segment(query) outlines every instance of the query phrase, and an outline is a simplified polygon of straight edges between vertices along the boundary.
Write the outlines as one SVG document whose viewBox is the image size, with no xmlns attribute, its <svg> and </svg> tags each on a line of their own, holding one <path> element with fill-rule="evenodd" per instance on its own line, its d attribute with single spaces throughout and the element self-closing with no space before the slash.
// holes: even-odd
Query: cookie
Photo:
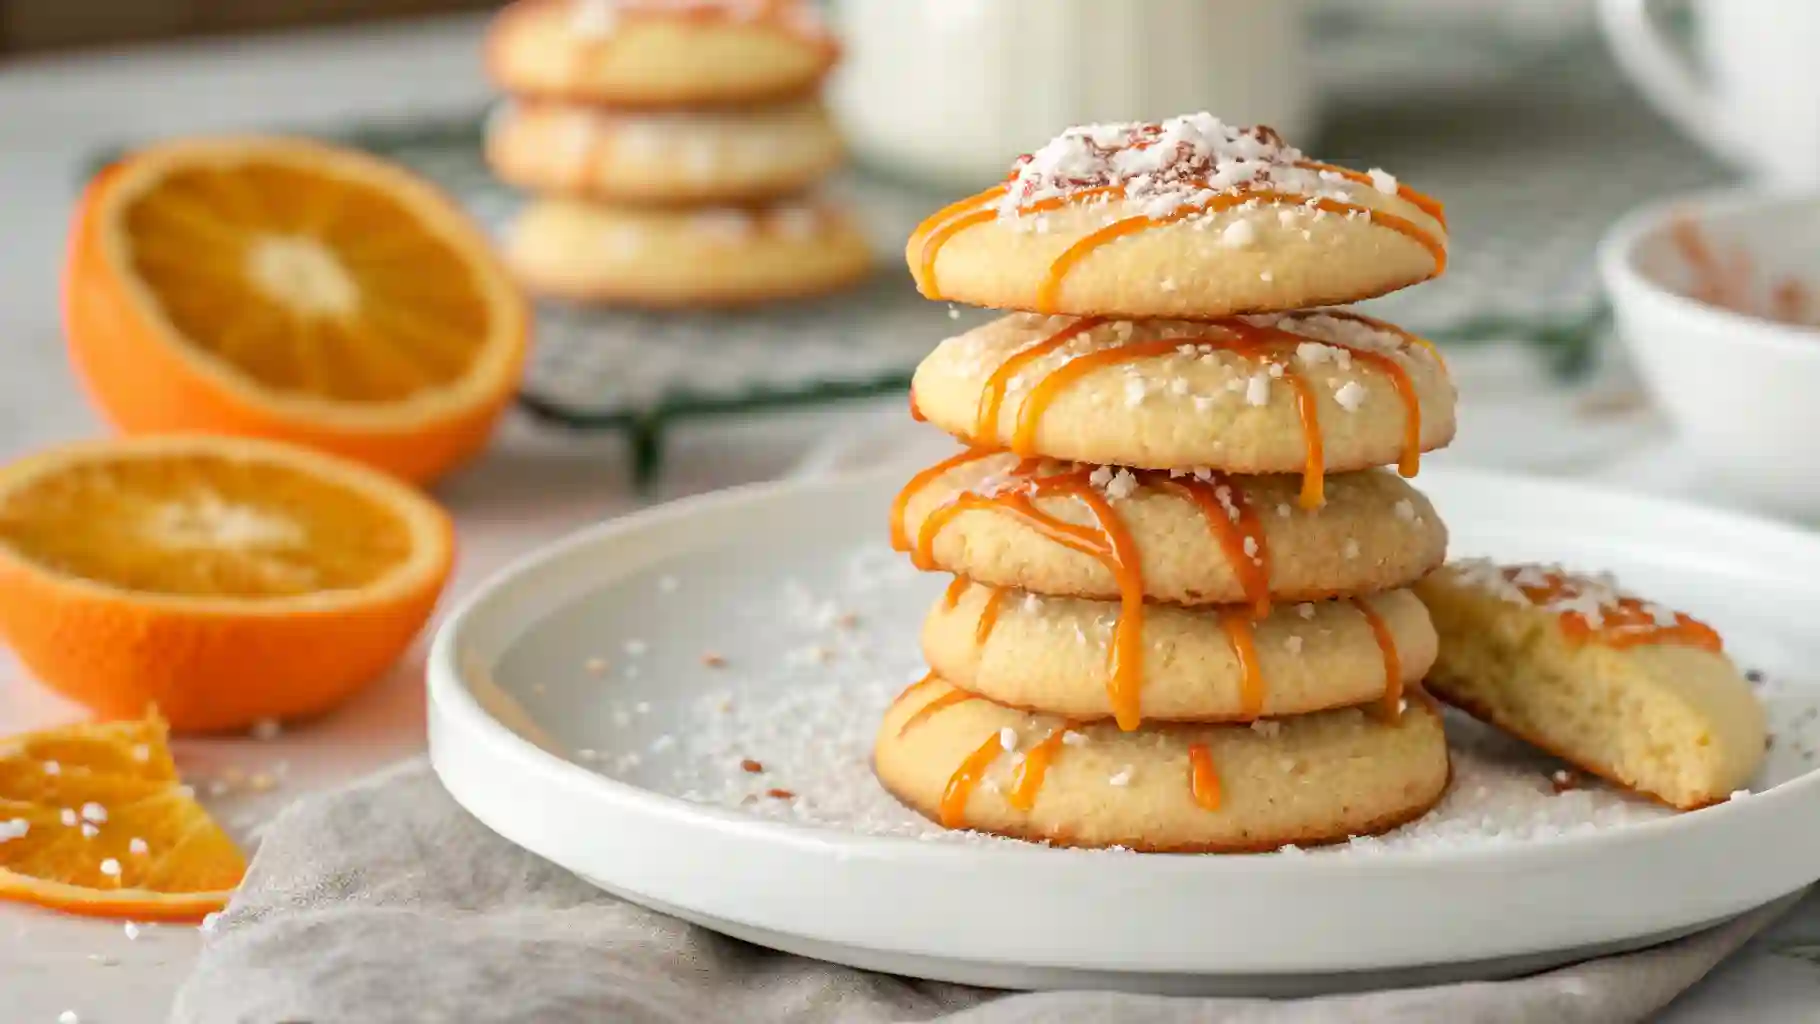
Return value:
<svg viewBox="0 0 1820 1024">
<path fill-rule="evenodd" d="M 1204 113 L 1153 123 L 1074 127 L 1015 164 L 1008 181 L 930 216 L 911 236 L 905 254 L 922 293 L 929 298 L 990 307 L 1082 316 L 1210 318 L 1255 312 L 1284 311 L 1361 300 L 1424 281 L 1443 272 L 1448 241 L 1442 207 L 1379 169 L 1360 173 L 1309 160 L 1267 127 L 1231 127 Z"/>
<path fill-rule="evenodd" d="M 486 142 L 487 161 L 500 179 L 532 192 L 628 204 L 748 204 L 801 192 L 843 163 L 843 144 L 820 101 L 807 100 L 746 110 L 633 113 L 555 103 L 505 104 L 490 121 Z"/>
<path fill-rule="evenodd" d="M 1426 498 L 1392 473 L 1376 469 L 1326 478 L 1324 505 L 1310 512 L 1296 504 L 1301 484 L 1293 477 L 1163 473 L 1077 466 L 974 450 L 929 468 L 906 484 L 893 510 L 893 541 L 923 568 L 945 571 L 987 584 L 1061 596 L 1116 600 L 1135 587 L 1143 598 L 1188 604 L 1315 600 L 1407 586 L 1441 564 L 1445 554 L 1447 531 Z M 1112 538 L 1099 522 L 1102 509 L 1118 529 Z M 1132 558 L 1123 559 L 1115 541 L 1127 542 Z"/>
<path fill-rule="evenodd" d="M 1428 681 L 1434 694 L 1493 726 L 1518 737 L 1586 771 L 1682 810 L 1722 801 L 1748 782 L 1763 760 L 1766 741 L 1765 711 L 1725 653 L 1719 636 L 1702 622 L 1620 591 L 1609 579 L 1573 575 L 1554 568 L 1471 561 L 1451 564 L 1417 586 L 1440 637 L 1439 655 Z"/>
<path fill-rule="evenodd" d="M 1081 462 L 1161 469 L 1202 466 L 1240 473 L 1302 473 L 1314 489 L 1323 474 L 1397 463 L 1408 473 L 1418 470 L 1420 453 L 1447 445 L 1455 433 L 1455 392 L 1443 362 L 1422 340 L 1344 309 L 1201 323 L 1163 320 L 1138 323 L 1013 314 L 943 341 L 915 370 L 914 406 L 929 422 L 969 442 Z"/>
<path fill-rule="evenodd" d="M 641 210 L 550 198 L 530 204 L 510 227 L 505 244 L 506 261 L 529 290 L 541 296 L 577 302 L 660 308 L 731 306 L 823 294 L 856 284 L 873 269 L 865 236 L 849 216 L 832 206 L 792 204 L 753 209 Z"/>
<path fill-rule="evenodd" d="M 1246 721 L 1377 702 L 1394 706 L 1406 688 L 1418 684 L 1435 658 L 1435 634 L 1422 603 L 1409 590 L 1394 590 L 1362 598 L 1276 606 L 1263 620 L 1254 622 L 1249 608 L 1192 609 L 1162 604 L 1145 606 L 1134 642 L 1143 652 L 1138 694 L 1142 721 Z M 955 686 L 1007 706 L 1042 710 L 1086 722 L 1113 717 L 1114 645 L 1123 621 L 1118 603 L 1053 597 L 983 586 L 960 579 L 931 609 L 922 632 L 922 650 L 932 670 Z"/>
<path fill-rule="evenodd" d="M 499 13 L 487 34 L 485 59 L 489 75 L 504 91 L 519 96 L 627 108 L 652 108 L 758 104 L 811 95 L 839 57 L 837 46 L 805 0 L 520 0 Z"/>
<path fill-rule="evenodd" d="M 1003 707 L 931 678 L 907 691 L 887 712 L 876 740 L 873 766 L 880 781 L 901 803 L 949 828 L 967 829 L 1065 846 L 1119 847 L 1156 852 L 1242 852 L 1327 843 L 1388 830 L 1425 813 L 1442 796 L 1449 778 L 1449 761 L 1440 715 L 1418 691 L 1395 718 L 1349 708 L 1244 725 L 1170 725 L 1127 734 L 1106 723 L 1069 728 L 1066 719 Z"/>
</svg>

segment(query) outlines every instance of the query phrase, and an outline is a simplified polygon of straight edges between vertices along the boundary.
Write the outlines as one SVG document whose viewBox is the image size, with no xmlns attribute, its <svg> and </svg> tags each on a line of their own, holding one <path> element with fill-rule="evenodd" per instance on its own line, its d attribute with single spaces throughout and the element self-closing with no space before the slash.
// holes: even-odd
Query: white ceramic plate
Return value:
<svg viewBox="0 0 1820 1024">
<path fill-rule="evenodd" d="M 1508 752 L 1456 757 L 1456 785 L 1427 834 L 1318 852 L 1218 857 L 1070 851 L 932 832 L 881 795 L 864 766 L 870 726 L 887 698 L 914 670 L 919 619 L 943 580 L 915 575 L 884 547 L 885 511 L 903 473 L 896 471 L 743 490 L 677 504 L 592 529 L 517 565 L 480 590 L 439 632 L 429 664 L 432 763 L 455 798 L 501 835 L 625 897 L 767 946 L 873 969 L 1005 987 L 1099 986 L 1167 992 L 1286 993 L 1505 975 L 1672 936 L 1770 901 L 1820 876 L 1820 778 L 1808 773 L 1820 736 L 1813 708 L 1820 639 L 1820 538 L 1753 519 L 1563 484 L 1481 473 L 1430 471 L 1420 479 L 1453 530 L 1453 553 L 1554 560 L 1618 571 L 1630 585 L 1713 621 L 1741 662 L 1766 671 L 1776 741 L 1753 795 L 1677 817 L 1600 789 L 1553 795 L 1543 762 Z M 1515 800 L 1508 810 L 1485 811 L 1486 786 Z M 762 775 L 739 771 L 742 756 L 765 762 Z"/>
</svg>

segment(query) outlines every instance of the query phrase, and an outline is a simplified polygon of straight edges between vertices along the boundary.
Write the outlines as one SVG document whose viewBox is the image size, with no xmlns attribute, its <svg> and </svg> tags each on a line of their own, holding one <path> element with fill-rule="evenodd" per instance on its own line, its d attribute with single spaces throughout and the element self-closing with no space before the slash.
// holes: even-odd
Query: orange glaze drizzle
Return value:
<svg viewBox="0 0 1820 1024">
<path fill-rule="evenodd" d="M 1317 402 L 1311 386 L 1301 374 L 1285 371 L 1285 378 L 1295 393 L 1298 416 L 1303 430 L 1305 451 L 1303 476 L 1297 504 L 1305 510 L 1319 509 L 1325 503 L 1324 488 L 1325 467 L 1324 458 L 1324 439 L 1320 428 Z"/>
<path fill-rule="evenodd" d="M 998 215 L 995 209 L 988 207 L 969 212 L 955 218 L 931 233 L 923 243 L 922 254 L 922 276 L 923 294 L 930 299 L 939 301 L 942 297 L 936 284 L 935 271 L 936 258 L 942 246 L 953 236 L 970 227 L 993 220 Z"/>
<path fill-rule="evenodd" d="M 1208 745 L 1197 743 L 1189 746 L 1190 788 L 1194 801 L 1206 811 L 1219 811 L 1221 803 L 1221 790 L 1219 778 Z"/>
<path fill-rule="evenodd" d="M 1012 354 L 990 375 L 983 389 L 977 411 L 974 432 L 974 442 L 982 444 L 998 443 L 1000 412 L 1011 382 L 1022 368 L 1034 361 L 1065 346 L 1068 342 L 1105 322 L 1104 318 L 1086 316 L 1057 332 Z"/>
<path fill-rule="evenodd" d="M 957 575 L 946 588 L 942 601 L 943 610 L 952 610 L 957 604 L 961 596 L 970 586 L 970 582 L 963 577 Z"/>
<path fill-rule="evenodd" d="M 913 421 L 918 423 L 925 422 L 926 418 L 917 402 L 914 387 L 908 393 L 909 412 Z"/>
<path fill-rule="evenodd" d="M 1094 515 L 1098 528 L 1093 553 L 1112 573 L 1120 591 L 1121 612 L 1114 629 L 1108 696 L 1116 721 L 1123 731 L 1135 730 L 1141 722 L 1141 688 L 1143 676 L 1143 583 L 1140 554 L 1129 530 L 1110 502 L 1093 487 L 1086 470 L 1037 480 L 1028 495 L 1009 495 L 1011 501 L 1022 503 L 1015 509 L 1041 528 L 1039 518 L 1061 526 L 1072 526 L 1041 513 L 1029 500 L 1034 497 L 1071 496 L 1082 502 Z"/>
<path fill-rule="evenodd" d="M 1303 428 L 1305 453 L 1302 489 L 1298 502 L 1306 509 L 1318 508 L 1324 501 L 1324 448 L 1315 396 L 1305 378 L 1285 361 L 1270 359 L 1264 347 L 1271 340 L 1296 344 L 1313 339 L 1274 328 L 1258 328 L 1237 319 L 1217 321 L 1215 325 L 1237 337 L 1183 336 L 1130 343 L 1083 354 L 1058 367 L 1033 387 L 1022 402 L 1010 448 L 1020 454 L 1032 454 L 1042 418 L 1056 397 L 1079 379 L 1098 370 L 1136 360 L 1166 356 L 1184 347 L 1213 346 L 1268 360 L 1283 368 L 1283 378 L 1296 393 L 1297 412 Z M 1412 389 L 1405 396 L 1413 400 Z"/>
<path fill-rule="evenodd" d="M 1445 367 L 1445 362 L 1437 346 L 1433 341 L 1386 321 L 1348 309 L 1322 309 L 1315 312 L 1321 315 L 1353 321 L 1397 336 L 1405 343 L 1422 348 Z"/>
<path fill-rule="evenodd" d="M 1260 519 L 1239 485 L 1229 475 L 1215 471 L 1206 480 L 1193 476 L 1174 478 L 1160 472 L 1146 472 L 1143 479 L 1150 486 L 1174 492 L 1197 506 L 1237 577 L 1246 602 L 1252 606 L 1254 616 L 1261 619 L 1268 614 L 1270 607 L 1269 581 L 1270 571 L 1269 553 Z M 1225 488 L 1232 511 L 1219 497 L 1220 488 Z"/>
<path fill-rule="evenodd" d="M 1683 613 L 1673 612 L 1673 625 L 1661 625 L 1644 600 L 1621 595 L 1614 605 L 1606 603 L 1597 610 L 1602 622 L 1595 627 L 1582 612 L 1570 610 L 1560 612 L 1559 619 L 1564 635 L 1572 642 L 1598 644 L 1619 649 L 1648 645 L 1688 646 L 1716 653 L 1723 652 L 1723 640 L 1712 627 Z M 1581 590 L 1571 578 L 1548 572 L 1546 583 L 1541 585 L 1517 583 L 1515 577 L 1521 569 L 1504 569 L 1505 575 L 1534 603 L 1544 606 L 1578 596 Z"/>
<path fill-rule="evenodd" d="M 1005 192 L 1005 186 L 1001 184 L 949 204 L 923 220 L 912 233 L 908 241 L 910 246 L 917 246 L 931 233 L 951 218 L 978 206 L 989 203 Z"/>
<path fill-rule="evenodd" d="M 956 689 L 936 697 L 918 709 L 901 725 L 897 735 L 901 738 L 917 725 L 943 710 L 954 705 L 976 698 L 972 694 Z"/>
<path fill-rule="evenodd" d="M 1199 206 L 1186 206 L 1159 217 L 1141 215 L 1118 220 L 1086 235 L 1072 244 L 1053 260 L 1038 291 L 1036 305 L 1038 312 L 1052 312 L 1061 286 L 1069 272 L 1092 251 L 1118 238 L 1203 213 L 1211 213 L 1247 203 L 1256 193 L 1241 193 L 1216 196 Z"/>
<path fill-rule="evenodd" d="M 1436 276 L 1445 271 L 1446 251 L 1444 246 L 1406 218 L 1360 205 L 1326 198 L 1314 198 L 1268 190 L 1254 190 L 1216 195 L 1202 204 L 1186 206 L 1159 217 L 1143 215 L 1116 221 L 1081 238 L 1053 260 L 1037 293 L 1036 307 L 1038 312 L 1053 312 L 1059 290 L 1068 273 L 1091 252 L 1118 238 L 1197 215 L 1214 213 L 1256 201 L 1271 205 L 1300 205 L 1344 216 L 1361 215 L 1422 245 L 1436 260 Z"/>
<path fill-rule="evenodd" d="M 1022 455 L 1034 455 L 1035 436 L 1044 415 L 1056 397 L 1081 378 L 1098 370 L 1125 363 L 1168 355 L 1185 345 L 1192 343 L 1192 339 L 1177 337 L 1130 343 L 1096 350 L 1073 358 L 1047 375 L 1030 390 L 1020 407 L 1010 447 L 1013 452 Z"/>
<path fill-rule="evenodd" d="M 1405 409 L 1403 448 L 1398 461 L 1398 473 L 1405 478 L 1413 478 L 1419 473 L 1421 450 L 1421 414 L 1419 397 L 1412 379 L 1402 365 L 1389 355 L 1373 351 L 1340 346 L 1348 349 L 1354 358 L 1368 363 L 1389 377 Z"/>
<path fill-rule="evenodd" d="M 1381 703 L 1381 715 L 1389 721 L 1400 721 L 1403 695 L 1402 672 L 1400 657 L 1393 635 L 1382 617 L 1363 598 L 1353 598 L 1351 603 L 1362 614 L 1372 631 L 1383 658 L 1386 677 L 1385 688 Z"/>
<path fill-rule="evenodd" d="M 1120 591 L 1121 612 L 1114 630 L 1108 695 L 1120 728 L 1132 731 L 1141 723 L 1143 584 L 1140 559 L 1134 538 L 1116 511 L 1091 483 L 1089 467 L 1037 477 L 1041 462 L 1026 459 L 1010 476 L 1024 480 L 1027 485 L 989 496 L 965 492 L 932 511 L 924 521 L 911 554 L 913 563 L 924 570 L 933 567 L 933 546 L 938 533 L 961 512 L 977 509 L 994 509 L 1013 516 L 1052 541 L 1096 559 L 1114 576 Z M 1085 504 L 1097 522 L 1093 527 L 1063 521 L 1034 506 L 1033 498 L 1072 497 Z"/>
<path fill-rule="evenodd" d="M 1260 664 L 1255 645 L 1254 621 L 1243 608 L 1225 607 L 1219 613 L 1221 625 L 1227 635 L 1241 672 L 1240 696 L 1241 716 L 1245 721 L 1254 720 L 1261 714 L 1264 696 L 1264 687 Z"/>
<path fill-rule="evenodd" d="M 996 730 L 975 750 L 967 756 L 949 779 L 939 805 L 939 821 L 944 828 L 957 829 L 964 827 L 966 808 L 973 791 L 988 768 L 1004 751 Z"/>
<path fill-rule="evenodd" d="M 989 449 L 969 448 L 934 465 L 914 475 L 895 497 L 891 511 L 891 541 L 893 549 L 901 552 L 911 550 L 905 520 L 908 505 L 915 495 L 928 485 L 953 469 L 971 462 L 989 457 L 995 453 Z M 918 567 L 925 568 L 919 560 Z"/>
<path fill-rule="evenodd" d="M 936 674 L 932 670 L 927 672 L 918 680 L 907 687 L 890 703 L 894 706 L 912 695 L 938 682 Z"/>
<path fill-rule="evenodd" d="M 989 638 L 998 620 L 1005 597 L 1005 591 L 997 588 L 991 590 L 985 604 L 982 608 L 975 630 L 975 645 L 984 645 Z"/>
<path fill-rule="evenodd" d="M 1032 808 L 1044 781 L 1048 768 L 1063 744 L 1067 733 L 1079 727 L 1074 722 L 1064 722 L 1053 730 L 1041 741 L 1029 750 L 1015 771 L 1012 788 L 1007 797 L 1009 803 L 1019 809 L 1027 811 Z"/>
<path fill-rule="evenodd" d="M 1398 183 L 1397 196 L 1416 207 L 1445 227 L 1447 223 L 1444 205 L 1433 197 Z M 1315 161 L 1302 161 L 1295 166 L 1305 169 L 1331 172 L 1357 184 L 1374 185 L 1369 175 L 1336 165 Z"/>
</svg>

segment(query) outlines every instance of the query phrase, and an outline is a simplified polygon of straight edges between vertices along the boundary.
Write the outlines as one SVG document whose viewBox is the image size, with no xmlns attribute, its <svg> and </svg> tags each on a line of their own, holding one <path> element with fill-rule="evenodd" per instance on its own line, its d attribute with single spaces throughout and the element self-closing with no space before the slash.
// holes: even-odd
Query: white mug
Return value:
<svg viewBox="0 0 1820 1024">
<path fill-rule="evenodd" d="M 975 190 L 1003 178 L 1013 160 L 1072 125 L 1112 121 L 1152 121 L 1205 110 L 1233 124 L 1271 124 L 1292 144 L 1306 144 L 1315 127 L 1317 97 L 1305 52 L 1301 0 L 835 0 L 834 9 L 846 56 L 832 90 L 835 108 L 853 148 L 867 163 L 952 190 Z"/>
<path fill-rule="evenodd" d="M 1682 0 L 1670 5 L 1646 0 L 1600 0 L 1601 25 L 1619 63 L 1637 83 L 1646 97 L 1684 132 L 1748 176 L 1773 187 L 1820 188 L 1820 0 Z M 1694 27 L 1694 69 L 1668 41 L 1652 11 L 1659 7 L 1690 9 Z"/>
</svg>

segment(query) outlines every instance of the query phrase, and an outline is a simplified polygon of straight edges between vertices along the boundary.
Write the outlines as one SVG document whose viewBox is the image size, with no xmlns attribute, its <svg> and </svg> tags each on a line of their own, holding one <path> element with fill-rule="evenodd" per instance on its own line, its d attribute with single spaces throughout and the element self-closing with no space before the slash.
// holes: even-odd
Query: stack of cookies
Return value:
<svg viewBox="0 0 1820 1024">
<path fill-rule="evenodd" d="M 817 94 L 839 51 L 807 0 L 517 0 L 496 19 L 487 43 L 489 74 L 511 97 L 489 124 L 486 155 L 497 176 L 538 196 L 510 229 L 505 255 L 526 286 L 539 295 L 579 302 L 654 308 L 736 305 L 824 293 L 853 283 L 869 273 L 871 259 L 863 234 L 849 214 L 815 192 L 816 184 L 844 162 L 844 146 Z"/>
<path fill-rule="evenodd" d="M 1074 128 L 1016 164 L 1006 182 L 937 213 L 912 235 L 907 256 L 924 296 L 1019 311 L 942 343 L 916 370 L 911 410 L 968 447 L 912 479 L 893 509 L 894 544 L 923 569 L 956 576 L 923 625 L 923 648 L 932 671 L 890 706 L 875 744 L 876 775 L 902 802 L 944 825 L 1066 845 L 1164 851 L 1248 851 L 1329 842 L 1386 830 L 1427 812 L 1450 778 L 1440 714 L 1418 686 L 1436 656 L 1436 631 L 1410 585 L 1443 562 L 1447 533 L 1429 503 L 1403 479 L 1454 435 L 1454 390 L 1441 360 L 1424 341 L 1365 315 L 1326 306 L 1381 295 L 1442 271 L 1447 231 L 1440 206 L 1377 169 L 1364 174 L 1309 160 L 1267 128 L 1234 128 L 1202 113 L 1165 122 Z"/>
</svg>

